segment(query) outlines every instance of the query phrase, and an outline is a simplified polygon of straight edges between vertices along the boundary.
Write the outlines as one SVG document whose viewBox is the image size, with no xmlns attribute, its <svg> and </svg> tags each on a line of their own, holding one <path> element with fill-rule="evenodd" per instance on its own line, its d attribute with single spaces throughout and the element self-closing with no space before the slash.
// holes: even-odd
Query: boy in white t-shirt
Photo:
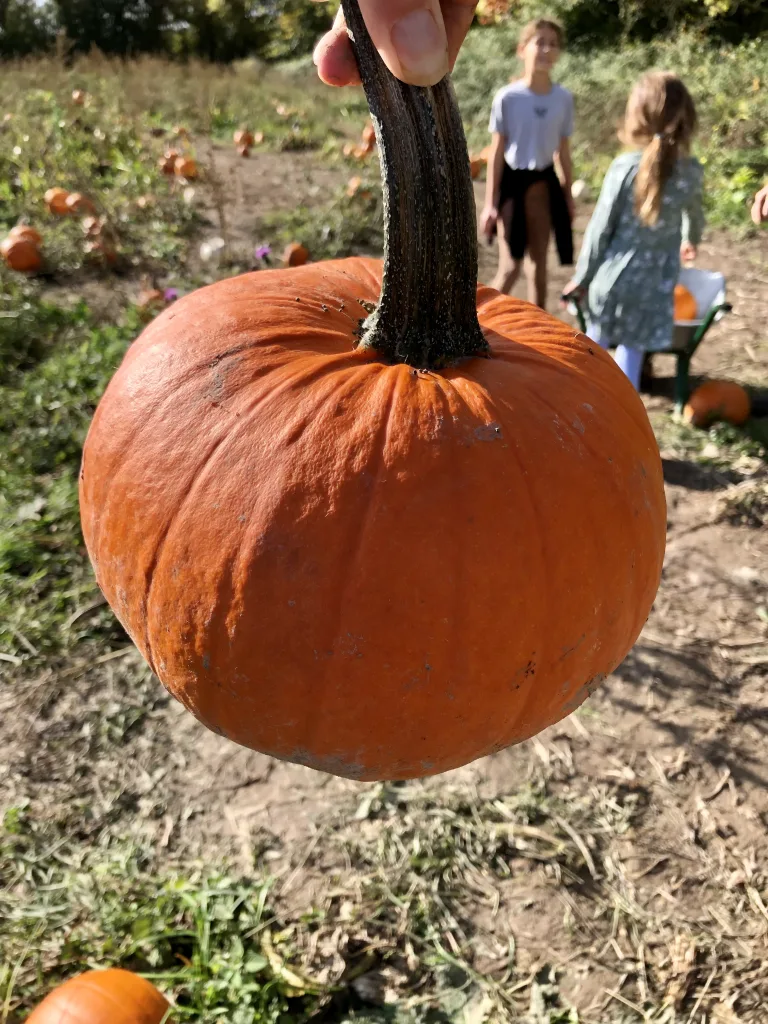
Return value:
<svg viewBox="0 0 768 1024">
<path fill-rule="evenodd" d="M 524 27 L 518 46 L 518 56 L 524 63 L 524 77 L 500 90 L 494 98 L 489 128 L 493 137 L 488 165 L 486 203 L 481 217 L 482 229 L 490 241 L 496 231 L 499 243 L 499 268 L 491 286 L 508 294 L 518 280 L 526 251 L 529 257 L 528 273 L 528 300 L 545 309 L 547 293 L 547 257 L 550 235 L 554 231 L 561 265 L 573 264 L 573 242 L 571 224 L 573 216 L 572 169 L 569 140 L 573 131 L 574 107 L 572 93 L 552 81 L 551 73 L 563 47 L 562 27 L 551 20 L 539 19 Z M 554 168 L 555 158 L 561 167 L 562 184 Z"/>
</svg>

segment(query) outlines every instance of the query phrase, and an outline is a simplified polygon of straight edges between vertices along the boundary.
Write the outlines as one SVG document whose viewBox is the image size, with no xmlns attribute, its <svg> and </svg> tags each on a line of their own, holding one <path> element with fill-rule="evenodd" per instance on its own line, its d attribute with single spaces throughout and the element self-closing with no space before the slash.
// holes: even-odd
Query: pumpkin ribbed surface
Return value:
<svg viewBox="0 0 768 1024">
<path fill-rule="evenodd" d="M 130 350 L 98 408 L 84 451 L 80 493 L 84 535 L 101 587 L 125 627 L 167 688 L 207 726 L 250 748 L 355 779 L 404 778 L 442 772 L 530 736 L 573 711 L 634 644 L 651 606 L 662 568 L 666 520 L 659 452 L 641 401 L 608 356 L 564 324 L 528 304 L 479 289 L 478 317 L 493 354 L 435 373 L 384 363 L 372 351 L 352 350 L 358 322 L 379 296 L 382 266 L 375 260 L 353 259 L 226 280 L 183 298 L 155 320 Z"/>
</svg>

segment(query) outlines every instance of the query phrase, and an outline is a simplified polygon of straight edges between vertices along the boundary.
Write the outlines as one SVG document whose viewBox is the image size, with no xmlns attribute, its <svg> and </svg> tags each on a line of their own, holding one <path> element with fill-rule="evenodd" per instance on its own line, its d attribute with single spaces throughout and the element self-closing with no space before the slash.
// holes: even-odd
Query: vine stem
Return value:
<svg viewBox="0 0 768 1024">
<path fill-rule="evenodd" d="M 357 0 L 341 1 L 376 134 L 381 162 L 385 228 L 384 270 L 381 297 L 375 312 L 365 321 L 360 346 L 374 351 L 388 362 L 403 362 L 419 369 L 439 369 L 468 357 L 490 353 L 479 324 L 476 307 L 477 271 L 476 213 L 467 146 L 453 86 L 448 74 L 433 88 L 407 85 L 390 73 L 371 41 Z"/>
</svg>

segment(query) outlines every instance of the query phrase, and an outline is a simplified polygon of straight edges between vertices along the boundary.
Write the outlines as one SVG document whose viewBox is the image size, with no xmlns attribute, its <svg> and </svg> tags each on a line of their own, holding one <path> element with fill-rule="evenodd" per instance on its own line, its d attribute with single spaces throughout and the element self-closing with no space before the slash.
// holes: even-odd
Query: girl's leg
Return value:
<svg viewBox="0 0 768 1024">
<path fill-rule="evenodd" d="M 509 242 L 513 208 L 512 200 L 508 200 L 501 209 L 497 226 L 497 234 L 499 250 L 499 267 L 496 275 L 491 283 L 492 287 L 505 294 L 509 294 L 519 278 L 523 261 L 515 261 L 511 254 Z"/>
<path fill-rule="evenodd" d="M 629 379 L 636 391 L 640 391 L 640 382 L 645 355 L 644 350 L 631 348 L 621 345 L 616 348 L 616 361 L 618 365 Z"/>
<path fill-rule="evenodd" d="M 526 274 L 528 281 L 528 300 L 545 310 L 547 298 L 547 262 L 551 230 L 551 220 L 549 186 L 544 180 L 529 186 L 525 196 L 528 251 L 529 260 L 526 266 Z"/>
</svg>

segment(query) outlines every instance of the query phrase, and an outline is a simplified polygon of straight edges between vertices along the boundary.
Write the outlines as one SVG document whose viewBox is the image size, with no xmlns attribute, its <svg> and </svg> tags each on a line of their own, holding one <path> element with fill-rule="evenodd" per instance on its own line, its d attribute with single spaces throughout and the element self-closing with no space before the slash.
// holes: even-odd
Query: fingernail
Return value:
<svg viewBox="0 0 768 1024">
<path fill-rule="evenodd" d="M 448 71 L 448 58 L 446 38 L 430 10 L 422 9 L 414 11 L 395 23 L 391 31 L 391 39 L 396 55 L 404 73 L 412 84 L 432 85 L 437 83 Z"/>
</svg>

